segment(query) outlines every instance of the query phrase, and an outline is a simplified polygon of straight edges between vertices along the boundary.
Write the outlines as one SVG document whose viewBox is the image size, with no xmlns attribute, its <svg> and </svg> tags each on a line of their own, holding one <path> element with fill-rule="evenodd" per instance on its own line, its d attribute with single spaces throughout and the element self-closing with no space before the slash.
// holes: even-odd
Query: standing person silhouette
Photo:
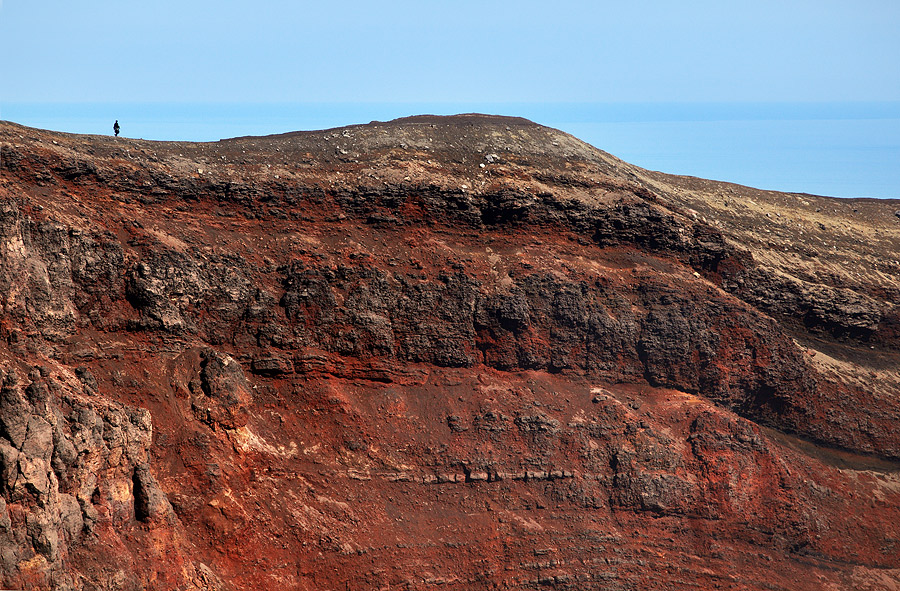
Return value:
<svg viewBox="0 0 900 591">
<path fill-rule="evenodd" d="M 118 120 L 116 120 L 113 126 L 113 129 L 116 137 L 118 137 L 120 130 L 120 126 L 118 122 Z"/>
</svg>

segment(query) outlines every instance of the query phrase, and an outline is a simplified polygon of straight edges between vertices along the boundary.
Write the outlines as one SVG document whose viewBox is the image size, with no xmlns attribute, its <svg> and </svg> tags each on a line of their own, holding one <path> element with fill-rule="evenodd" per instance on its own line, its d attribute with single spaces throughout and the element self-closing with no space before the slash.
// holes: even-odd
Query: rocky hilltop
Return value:
<svg viewBox="0 0 900 591">
<path fill-rule="evenodd" d="M 900 588 L 900 202 L 786 194 L 651 172 L 627 164 L 564 133 L 519 119 L 468 115 L 414 118 L 322 131 L 197 143 L 172 143 L 53 133 L 0 122 L 0 585 L 26 589 L 649 589 L 820 590 Z"/>
</svg>

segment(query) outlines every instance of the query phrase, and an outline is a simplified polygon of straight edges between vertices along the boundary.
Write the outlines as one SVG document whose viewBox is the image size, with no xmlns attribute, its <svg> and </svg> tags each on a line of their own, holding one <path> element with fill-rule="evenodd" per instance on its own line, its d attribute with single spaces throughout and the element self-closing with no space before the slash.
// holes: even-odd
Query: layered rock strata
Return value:
<svg viewBox="0 0 900 591">
<path fill-rule="evenodd" d="M 782 194 L 641 170 L 554 130 L 514 118 L 415 118 L 326 131 L 188 145 L 60 134 L 0 124 L 0 370 L 0 569 L 5 587 L 72 589 L 154 588 L 237 589 L 263 588 L 884 589 L 898 586 L 900 519 L 897 347 L 900 221 L 896 203 Z"/>
</svg>

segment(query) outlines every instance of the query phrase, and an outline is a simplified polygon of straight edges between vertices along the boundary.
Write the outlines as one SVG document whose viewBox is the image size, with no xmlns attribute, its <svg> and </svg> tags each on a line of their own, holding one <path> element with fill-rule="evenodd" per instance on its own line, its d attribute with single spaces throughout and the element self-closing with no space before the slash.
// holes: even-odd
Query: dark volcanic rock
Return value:
<svg viewBox="0 0 900 591">
<path fill-rule="evenodd" d="M 239 363 L 229 356 L 210 349 L 200 352 L 201 366 L 199 388 L 195 388 L 192 406 L 196 418 L 212 426 L 219 426 L 226 429 L 234 429 L 246 425 L 248 418 L 248 409 L 252 402 L 251 386 L 247 380 Z"/>
</svg>

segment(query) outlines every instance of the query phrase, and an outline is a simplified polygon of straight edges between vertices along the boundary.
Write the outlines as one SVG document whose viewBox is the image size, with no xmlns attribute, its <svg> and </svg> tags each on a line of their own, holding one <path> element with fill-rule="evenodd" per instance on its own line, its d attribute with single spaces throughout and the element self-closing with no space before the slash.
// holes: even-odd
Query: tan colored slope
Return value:
<svg viewBox="0 0 900 591">
<path fill-rule="evenodd" d="M 900 200 L 856 199 L 841 199 L 804 194 L 764 191 L 738 185 L 695 178 L 640 171 L 642 180 L 677 204 L 694 210 L 738 244 L 750 249 L 759 263 L 807 281 L 836 283 L 862 292 L 873 293 L 881 290 L 896 297 L 900 283 Z"/>
</svg>

